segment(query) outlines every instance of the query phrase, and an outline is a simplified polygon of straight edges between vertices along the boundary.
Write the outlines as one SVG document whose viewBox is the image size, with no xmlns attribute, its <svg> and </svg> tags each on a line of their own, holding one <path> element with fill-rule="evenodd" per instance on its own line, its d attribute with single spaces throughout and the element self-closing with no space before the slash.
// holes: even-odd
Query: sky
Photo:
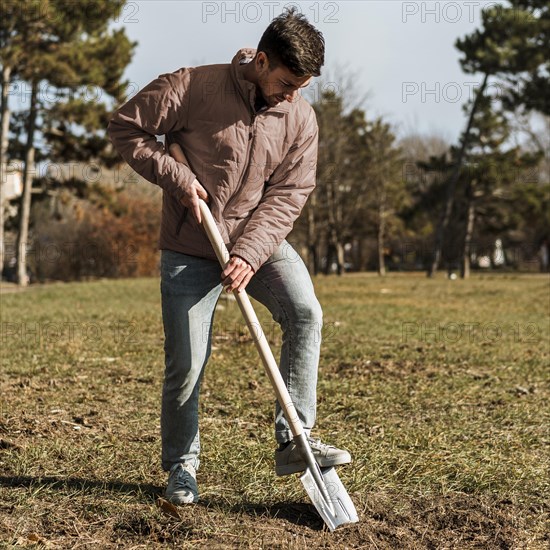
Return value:
<svg viewBox="0 0 550 550">
<path fill-rule="evenodd" d="M 268 23 L 287 6 L 296 5 L 324 35 L 326 46 L 326 61 L 322 76 L 314 81 L 302 94 L 312 102 L 326 85 L 350 97 L 350 102 L 359 102 L 371 119 L 380 116 L 392 124 L 395 132 L 400 136 L 416 133 L 439 136 L 450 142 L 457 142 L 465 122 L 462 106 L 472 95 L 481 80 L 481 75 L 467 75 L 462 72 L 459 62 L 460 54 L 454 46 L 455 40 L 479 28 L 481 10 L 496 3 L 483 0 L 434 1 L 374 0 L 331 1 L 320 0 L 287 2 L 274 0 L 239 1 L 128 0 L 115 26 L 124 26 L 130 39 L 138 42 L 132 63 L 128 66 L 125 76 L 130 82 L 130 96 L 162 73 L 174 71 L 181 67 L 230 62 L 234 54 L 242 47 L 255 47 Z"/>
</svg>

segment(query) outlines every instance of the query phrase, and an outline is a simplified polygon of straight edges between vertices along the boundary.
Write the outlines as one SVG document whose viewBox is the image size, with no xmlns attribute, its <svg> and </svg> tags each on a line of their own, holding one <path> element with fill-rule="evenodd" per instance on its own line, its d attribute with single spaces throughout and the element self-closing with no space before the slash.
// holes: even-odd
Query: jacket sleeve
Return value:
<svg viewBox="0 0 550 550">
<path fill-rule="evenodd" d="M 123 158 L 136 172 L 149 181 L 160 186 L 164 190 L 179 200 L 183 196 L 184 188 L 195 180 L 195 176 L 188 167 L 175 161 L 166 150 L 162 142 L 156 140 L 156 136 L 166 134 L 185 127 L 187 123 L 190 79 L 189 69 L 182 69 L 175 73 L 161 75 L 143 89 L 116 111 L 110 120 L 107 130 L 109 136 L 115 148 Z"/>
<path fill-rule="evenodd" d="M 290 232 L 305 204 L 307 199 L 315 187 L 318 144 L 318 127 L 313 109 L 311 109 L 307 120 L 298 137 L 279 166 L 274 171 L 266 185 L 265 191 L 260 203 L 249 220 L 243 233 L 236 242 L 231 251 L 231 255 L 236 255 L 245 259 L 255 271 L 273 254 Z"/>
</svg>

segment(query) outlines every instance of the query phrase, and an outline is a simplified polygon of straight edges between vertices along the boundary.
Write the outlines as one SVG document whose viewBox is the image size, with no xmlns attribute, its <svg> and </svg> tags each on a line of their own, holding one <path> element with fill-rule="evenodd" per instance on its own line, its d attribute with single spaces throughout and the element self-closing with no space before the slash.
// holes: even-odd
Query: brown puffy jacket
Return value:
<svg viewBox="0 0 550 550">
<path fill-rule="evenodd" d="M 256 50 L 239 50 L 232 63 L 181 69 L 173 73 L 161 75 L 121 107 L 110 120 L 108 132 L 115 147 L 134 170 L 163 189 L 163 200 L 160 248 L 213 259 L 215 256 L 204 232 L 180 201 L 184 188 L 196 178 L 209 193 L 209 205 L 222 235 L 232 254 L 242 256 L 256 272 L 287 236 L 315 185 L 318 129 L 314 111 L 301 96 L 291 103 L 286 101 L 258 113 L 254 111 L 255 85 L 242 78 L 243 62 L 253 57 Z M 180 145 L 186 156 L 189 166 L 177 162 L 168 154 L 168 146 L 175 142 Z M 155 138 L 165 134 L 165 145 Z"/>
</svg>

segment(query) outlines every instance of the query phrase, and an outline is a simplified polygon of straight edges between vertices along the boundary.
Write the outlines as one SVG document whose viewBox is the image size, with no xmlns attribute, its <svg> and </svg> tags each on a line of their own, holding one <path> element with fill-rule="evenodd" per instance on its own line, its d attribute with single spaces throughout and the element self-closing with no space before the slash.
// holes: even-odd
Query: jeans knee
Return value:
<svg viewBox="0 0 550 550">
<path fill-rule="evenodd" d="M 200 377 L 204 367 L 208 359 L 208 352 L 205 356 L 193 357 L 188 350 L 184 350 L 176 354 L 165 353 L 165 360 L 164 383 L 165 391 L 189 396 L 195 387 Z"/>
<path fill-rule="evenodd" d="M 323 316 L 322 309 L 317 299 L 315 297 L 314 299 L 295 304 L 294 312 L 295 316 L 294 321 L 298 324 L 303 325 L 307 325 L 312 328 L 317 330 L 321 330 L 323 323 Z"/>
</svg>

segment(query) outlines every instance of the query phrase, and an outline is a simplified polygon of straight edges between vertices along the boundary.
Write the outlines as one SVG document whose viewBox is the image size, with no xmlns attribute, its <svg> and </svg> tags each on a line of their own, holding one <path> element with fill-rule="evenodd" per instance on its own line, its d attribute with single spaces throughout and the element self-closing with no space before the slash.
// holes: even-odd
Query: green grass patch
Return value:
<svg viewBox="0 0 550 550">
<path fill-rule="evenodd" d="M 44 547 L 159 548 L 171 545 L 181 547 L 322 548 L 547 548 L 549 511 L 550 286 L 548 276 L 478 276 L 468 281 L 430 280 L 421 275 L 393 275 L 383 279 L 360 274 L 314 279 L 325 317 L 318 394 L 318 436 L 351 451 L 354 463 L 338 471 L 355 502 L 362 522 L 331 534 L 324 529 L 296 476 L 277 478 L 273 470 L 273 393 L 235 302 L 222 299 L 216 313 L 212 355 L 203 384 L 201 408 L 202 463 L 198 478 L 203 503 L 180 509 L 180 519 L 169 516 L 155 503 L 167 480 L 160 468 L 159 413 L 163 366 L 163 339 L 158 278 L 36 286 L 27 291 L 1 294 L 2 352 L 0 391 L 0 540 L 7 548 L 32 544 Z M 275 351 L 281 336 L 266 310 L 256 307 Z"/>
</svg>

